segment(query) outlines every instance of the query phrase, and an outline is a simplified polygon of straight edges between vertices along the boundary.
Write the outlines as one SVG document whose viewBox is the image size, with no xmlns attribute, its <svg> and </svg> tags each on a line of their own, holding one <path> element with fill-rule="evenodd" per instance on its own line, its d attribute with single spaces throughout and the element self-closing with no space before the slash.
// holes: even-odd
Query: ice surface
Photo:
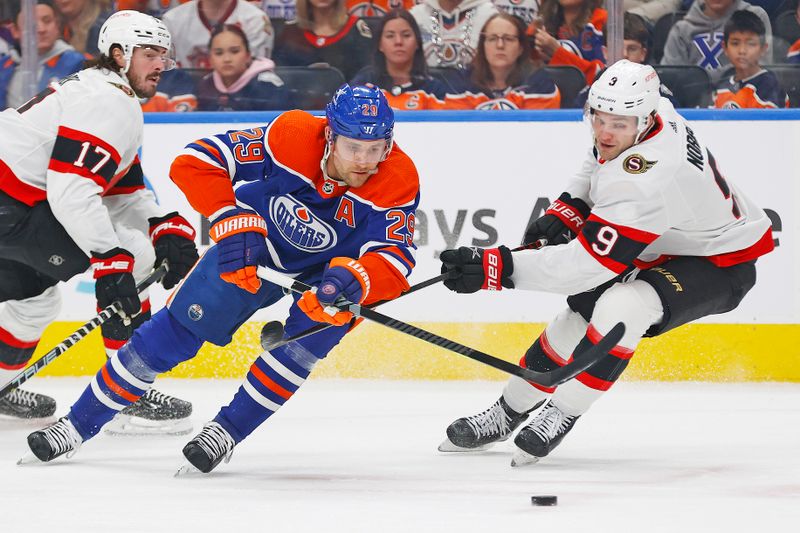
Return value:
<svg viewBox="0 0 800 533">
<path fill-rule="evenodd" d="M 15 466 L 26 449 L 25 436 L 42 424 L 0 420 L 0 532 L 19 532 L 271 532 L 547 532 L 797 532 L 800 528 L 800 384 L 706 384 L 620 383 L 593 407 L 550 458 L 530 467 L 511 469 L 511 443 L 474 455 L 439 453 L 436 449 L 452 419 L 483 410 L 501 394 L 501 382 L 424 382 L 312 380 L 277 414 L 237 448 L 230 463 L 221 465 L 210 475 L 172 478 L 182 461 L 181 448 L 190 437 L 130 438 L 101 436 L 85 444 L 74 458 L 45 465 Z M 239 382 L 226 380 L 160 380 L 158 389 L 194 401 L 196 430 L 230 399 Z M 38 378 L 27 387 L 57 397 L 60 415 L 77 397 L 89 378 Z M 557 494 L 558 507 L 532 507 L 531 495 Z"/>
</svg>

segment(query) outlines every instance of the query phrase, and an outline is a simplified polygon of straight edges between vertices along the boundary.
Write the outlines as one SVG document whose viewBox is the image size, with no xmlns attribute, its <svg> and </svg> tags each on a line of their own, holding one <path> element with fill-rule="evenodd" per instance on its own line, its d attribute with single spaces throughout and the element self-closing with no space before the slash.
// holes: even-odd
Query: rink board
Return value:
<svg viewBox="0 0 800 533">
<path fill-rule="evenodd" d="M 710 147 L 725 175 L 767 211 L 773 220 L 777 250 L 758 261 L 758 282 L 737 310 L 643 343 L 625 375 L 628 379 L 800 380 L 800 218 L 797 214 L 800 197 L 800 110 L 758 111 L 693 111 L 685 112 L 697 136 Z M 568 177 L 579 168 L 589 146 L 589 131 L 576 110 L 545 112 L 442 112 L 397 114 L 396 140 L 419 167 L 422 195 L 416 224 L 417 266 L 410 280 L 412 284 L 439 274 L 439 251 L 461 245 L 490 246 L 519 244 L 528 221 L 537 216 L 561 192 Z M 387 305 L 384 311 L 396 318 L 427 327 L 440 334 L 516 362 L 545 323 L 564 307 L 564 296 L 522 290 L 461 296 L 434 286 Z M 413 379 L 499 379 L 499 373 L 420 341 L 371 326 L 360 326 L 316 372 L 322 376 Z M 200 229 L 202 221 L 167 177 L 169 164 L 187 142 L 210 134 L 266 124 L 275 113 L 223 114 L 152 114 L 146 117 L 142 162 L 148 182 L 162 204 L 179 210 Z M 285 318 L 287 303 L 257 313 L 230 347 L 204 349 L 196 360 L 183 366 L 175 375 L 190 377 L 240 377 L 258 352 L 257 332 L 262 322 Z M 89 274 L 62 285 L 63 304 L 59 321 L 48 329 L 41 346 L 50 348 L 93 313 L 95 295 Z M 90 339 L 77 346 L 47 371 L 52 375 L 86 374 L 97 368 L 102 353 L 96 340 Z M 168 294 L 158 289 L 151 294 L 154 310 L 162 306 Z M 201 235 L 198 242 L 203 249 L 209 241 Z"/>
</svg>

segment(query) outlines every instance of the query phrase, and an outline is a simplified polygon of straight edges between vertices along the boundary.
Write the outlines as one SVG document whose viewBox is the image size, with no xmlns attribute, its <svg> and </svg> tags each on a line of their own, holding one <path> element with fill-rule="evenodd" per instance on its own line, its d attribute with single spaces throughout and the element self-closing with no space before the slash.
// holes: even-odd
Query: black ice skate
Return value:
<svg viewBox="0 0 800 533">
<path fill-rule="evenodd" d="M 52 416 L 56 409 L 56 403 L 54 399 L 48 396 L 16 388 L 1 398 L 0 399 L 0 415 L 5 415 L 17 418 L 31 419 L 32 418 L 43 418 Z"/>
<path fill-rule="evenodd" d="M 478 414 L 458 419 L 449 425 L 446 431 L 448 438 L 439 445 L 439 451 L 446 452 L 481 451 L 489 448 L 492 444 L 507 440 L 516 428 L 527 419 L 528 414 L 514 412 L 501 397 L 488 409 Z"/>
<path fill-rule="evenodd" d="M 123 409 L 105 428 L 106 433 L 113 435 L 184 435 L 192 432 L 192 425 L 189 418 L 192 412 L 192 403 L 168 395 L 151 388 L 136 402 Z"/>
<path fill-rule="evenodd" d="M 568 415 L 548 401 L 534 419 L 519 432 L 514 440 L 514 444 L 519 448 L 512 459 L 511 466 L 519 466 L 534 463 L 546 456 L 558 445 L 572 428 L 579 417 Z"/>
<path fill-rule="evenodd" d="M 33 455 L 41 462 L 48 462 L 66 453 L 66 458 L 70 458 L 77 452 L 83 441 L 80 435 L 67 417 L 63 417 L 57 421 L 41 430 L 31 433 L 27 438 L 28 445 Z M 36 461 L 29 454 L 19 460 L 18 464 L 25 464 Z"/>
<path fill-rule="evenodd" d="M 198 435 L 186 444 L 182 451 L 189 463 L 200 472 L 209 473 L 224 459 L 226 463 L 230 461 L 235 443 L 232 437 L 219 423 L 213 421 L 206 424 Z M 191 468 L 187 465 L 178 470 L 177 475 L 189 472 Z"/>
</svg>

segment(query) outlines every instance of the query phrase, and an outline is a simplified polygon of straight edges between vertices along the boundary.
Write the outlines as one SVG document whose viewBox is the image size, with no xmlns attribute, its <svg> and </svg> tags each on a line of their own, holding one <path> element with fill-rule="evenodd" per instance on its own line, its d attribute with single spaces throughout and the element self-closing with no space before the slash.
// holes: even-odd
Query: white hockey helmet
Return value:
<svg viewBox="0 0 800 533">
<path fill-rule="evenodd" d="M 117 45 L 121 47 L 126 63 L 123 73 L 127 73 L 133 53 L 135 47 L 150 46 L 156 46 L 166 49 L 170 55 L 172 50 L 171 34 L 166 26 L 161 20 L 146 14 L 132 10 L 122 10 L 111 15 L 101 27 L 98 40 L 98 48 L 101 53 L 110 57 L 112 45 Z M 171 57 L 165 63 L 165 71 L 175 67 L 174 61 Z"/>
<path fill-rule="evenodd" d="M 608 67 L 598 79 L 594 81 L 590 89 L 587 102 L 588 111 L 595 110 L 618 115 L 638 117 L 637 130 L 641 134 L 647 126 L 647 118 L 657 111 L 660 97 L 660 81 L 658 75 L 652 66 L 633 62 L 623 59 Z"/>
</svg>

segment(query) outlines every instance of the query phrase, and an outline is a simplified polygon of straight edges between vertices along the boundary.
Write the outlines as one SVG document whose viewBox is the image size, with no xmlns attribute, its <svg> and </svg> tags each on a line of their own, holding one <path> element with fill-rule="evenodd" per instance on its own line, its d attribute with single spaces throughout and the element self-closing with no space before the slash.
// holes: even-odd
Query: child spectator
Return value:
<svg viewBox="0 0 800 533">
<path fill-rule="evenodd" d="M 800 38 L 790 46 L 787 55 L 787 62 L 794 64 L 800 64 Z M 800 26 L 800 2 L 798 2 L 796 7 L 795 14 L 795 19 Z"/>
<path fill-rule="evenodd" d="M 691 6 L 685 17 L 674 25 L 668 35 L 661 64 L 666 65 L 697 65 L 709 72 L 712 82 L 719 81 L 730 64 L 722 49 L 724 26 L 735 11 L 746 10 L 753 12 L 763 21 L 766 31 L 766 43 L 771 42 L 771 26 L 765 11 L 742 0 L 696 0 Z M 771 59 L 771 53 L 768 49 L 769 57 L 765 58 L 768 63 Z"/>
<path fill-rule="evenodd" d="M 372 44 L 372 33 L 366 22 L 348 14 L 345 5 L 345 0 L 297 0 L 297 19 L 287 23 L 277 40 L 275 51 L 275 62 L 282 66 L 306 66 L 317 63 L 326 63 L 340 70 L 346 79 L 350 79 L 362 68 L 369 63 Z"/>
<path fill-rule="evenodd" d="M 718 108 L 732 109 L 741 108 L 775 108 L 788 107 L 788 96 L 782 88 L 776 75 L 761 67 L 760 60 L 767 50 L 765 26 L 759 17 L 751 11 L 741 10 L 733 13 L 724 27 L 723 51 L 735 69 L 733 75 L 719 82 L 714 95 L 714 106 Z"/>
<path fill-rule="evenodd" d="M 87 56 L 78 52 L 70 45 L 60 39 L 62 21 L 55 9 L 52 0 L 38 0 L 35 6 L 37 49 L 39 60 L 37 75 L 37 91 L 43 90 L 50 82 L 58 80 L 80 70 Z M 17 108 L 27 101 L 18 70 L 20 59 L 15 50 L 11 49 L 8 56 L 0 58 L 0 110 L 9 107 Z M 16 24 L 11 26 L 12 38 L 19 40 L 24 23 L 22 11 L 18 15 Z"/>
<path fill-rule="evenodd" d="M 245 0 L 191 0 L 164 13 L 163 19 L 173 36 L 176 60 L 180 68 L 210 68 L 208 46 L 212 31 L 217 25 L 232 24 L 240 26 L 246 35 L 254 56 L 269 58 L 272 53 L 274 38 L 271 20 L 259 7 Z"/>
<path fill-rule="evenodd" d="M 157 93 L 152 97 L 141 101 L 143 112 L 187 112 L 196 110 L 198 105 L 194 87 L 194 82 L 190 74 L 181 69 L 172 69 L 161 73 L 161 77 L 157 87 Z"/>
<path fill-rule="evenodd" d="M 79 52 L 97 56 L 99 52 L 97 45 L 100 29 L 105 21 L 113 12 L 110 0 L 54 0 L 55 9 L 62 15 L 64 20 L 63 33 L 63 38 Z"/>
<path fill-rule="evenodd" d="M 358 17 L 379 17 L 383 16 L 392 10 L 401 9 L 408 10 L 418 3 L 416 0 L 346 0 L 346 6 L 349 14 Z"/>
<path fill-rule="evenodd" d="M 539 65 L 535 65 L 530 56 L 530 45 L 526 37 L 526 26 L 520 18 L 503 12 L 491 16 L 482 29 L 475 58 L 465 76 L 465 82 L 459 94 L 447 94 L 445 107 L 453 109 L 506 110 L 513 109 L 543 109 L 560 107 L 560 92 L 551 78 Z"/>
<path fill-rule="evenodd" d="M 490 16 L 498 12 L 497 8 L 488 0 L 424 0 L 410 10 L 416 20 L 423 38 L 424 53 L 429 67 L 451 67 L 466 68 L 471 62 L 477 48 L 481 29 Z"/>
<path fill-rule="evenodd" d="M 250 51 L 246 35 L 242 29 L 235 25 L 223 25 L 213 31 L 208 47 L 210 51 L 210 62 L 213 70 L 199 82 L 197 91 L 198 109 L 202 111 L 284 110 L 289 109 L 288 93 L 281 80 L 274 71 L 275 62 L 266 58 L 254 58 Z"/>
<path fill-rule="evenodd" d="M 372 83 L 382 89 L 391 107 L 401 110 L 418 110 L 428 108 L 429 97 L 444 98 L 446 88 L 442 82 L 430 76 L 423 52 L 420 30 L 415 20 L 407 10 L 392 10 L 381 19 L 374 44 L 373 63 L 359 71 L 350 83 L 351 86 Z"/>
<path fill-rule="evenodd" d="M 536 24 L 532 27 L 536 53 L 551 65 L 573 65 L 583 72 L 588 85 L 591 85 L 599 71 L 605 67 L 604 41 L 604 30 L 607 19 L 607 11 L 600 8 L 601 0 L 543 0 L 540 9 L 542 25 Z"/>
</svg>

